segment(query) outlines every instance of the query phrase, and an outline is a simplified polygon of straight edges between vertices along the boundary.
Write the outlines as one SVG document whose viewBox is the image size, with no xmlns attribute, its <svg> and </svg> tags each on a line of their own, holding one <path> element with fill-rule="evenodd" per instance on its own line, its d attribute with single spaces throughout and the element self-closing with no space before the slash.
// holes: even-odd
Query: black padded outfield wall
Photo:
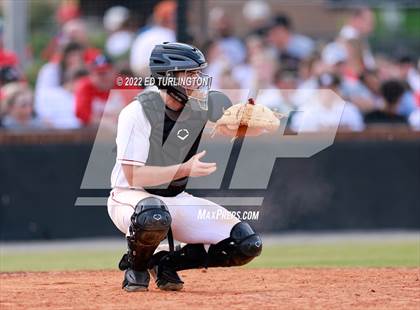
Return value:
<svg viewBox="0 0 420 310">
<path fill-rule="evenodd" d="M 386 141 L 346 140 L 336 141 L 334 145 L 310 158 L 277 159 L 267 190 L 238 190 L 234 191 L 220 190 L 205 191 L 201 190 L 192 191 L 193 194 L 205 196 L 265 196 L 263 206 L 246 208 L 249 210 L 260 211 L 259 218 L 250 222 L 258 231 L 269 232 L 293 230 L 378 229 L 420 229 L 420 139 L 404 141 Z M 80 190 L 80 185 L 92 147 L 92 143 L 60 144 L 30 145 L 12 144 L 0 145 L 0 220 L 1 240 L 47 239 L 110 236 L 120 236 L 108 216 L 106 207 L 74 207 L 76 196 L 107 196 L 109 190 Z"/>
</svg>

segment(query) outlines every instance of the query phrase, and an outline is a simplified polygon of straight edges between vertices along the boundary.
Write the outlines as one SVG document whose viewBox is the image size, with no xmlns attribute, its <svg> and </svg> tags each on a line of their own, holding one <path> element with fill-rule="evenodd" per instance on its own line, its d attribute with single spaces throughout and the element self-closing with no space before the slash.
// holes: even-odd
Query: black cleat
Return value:
<svg viewBox="0 0 420 310">
<path fill-rule="evenodd" d="M 175 270 L 173 270 L 161 264 L 159 264 L 148 270 L 155 280 L 155 282 L 158 288 L 165 291 L 178 291 L 182 290 L 184 282 L 181 279 Z"/>
<path fill-rule="evenodd" d="M 151 266 L 149 272 L 153 277 L 158 288 L 162 290 L 169 291 L 180 291 L 183 287 L 184 282 L 181 279 L 175 270 L 165 264 L 171 255 L 166 251 L 160 251 L 154 255 L 151 262 Z"/>
<path fill-rule="evenodd" d="M 136 271 L 131 269 L 127 269 L 125 272 L 123 281 L 122 286 L 123 289 L 128 292 L 147 291 L 150 279 L 149 273 L 146 271 Z"/>
</svg>

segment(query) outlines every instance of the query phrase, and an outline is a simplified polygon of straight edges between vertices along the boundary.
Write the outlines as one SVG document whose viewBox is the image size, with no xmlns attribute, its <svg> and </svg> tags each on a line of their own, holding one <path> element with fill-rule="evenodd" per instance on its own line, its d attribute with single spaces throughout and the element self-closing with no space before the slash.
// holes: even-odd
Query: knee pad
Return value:
<svg viewBox="0 0 420 310">
<path fill-rule="evenodd" d="M 136 239 L 141 239 L 144 244 L 154 244 L 158 241 L 153 241 L 159 239 L 158 243 L 165 238 L 172 222 L 171 216 L 167 207 L 163 201 L 154 197 L 149 197 L 142 200 L 137 204 L 134 212 L 131 217 L 130 234 L 134 234 L 138 235 Z"/>
<path fill-rule="evenodd" d="M 256 233 L 254 231 L 248 223 L 244 222 L 240 222 L 233 227 L 231 231 L 231 237 L 236 243 L 240 253 L 246 256 L 251 257 L 255 257 L 260 255 L 262 250 L 262 241 L 259 235 Z"/>
<path fill-rule="evenodd" d="M 135 210 L 131 218 L 131 224 L 129 230 L 129 236 L 127 237 L 129 250 L 128 259 L 131 266 L 134 270 L 145 270 L 148 262 L 152 256 L 154 251 L 158 246 L 162 240 L 166 238 L 171 224 L 171 217 L 168 208 L 162 200 L 154 197 L 149 197 L 142 200 L 136 205 Z"/>
<path fill-rule="evenodd" d="M 215 245 L 211 245 L 209 249 L 209 267 L 221 267 L 238 266 L 243 265 L 249 262 L 254 258 L 260 255 L 262 250 L 262 241 L 259 235 L 255 233 L 249 224 L 245 222 L 240 222 L 232 228 L 229 238 L 223 240 Z"/>
</svg>

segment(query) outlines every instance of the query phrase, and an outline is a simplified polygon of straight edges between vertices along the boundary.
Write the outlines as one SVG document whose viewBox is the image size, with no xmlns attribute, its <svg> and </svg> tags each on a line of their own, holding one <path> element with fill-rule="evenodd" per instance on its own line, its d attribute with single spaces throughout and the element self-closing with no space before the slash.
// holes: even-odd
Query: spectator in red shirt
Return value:
<svg viewBox="0 0 420 310">
<path fill-rule="evenodd" d="M 6 67 L 6 66 L 10 67 L 17 66 L 18 64 L 18 59 L 15 53 L 8 51 L 4 49 L 3 48 L 2 44 L 0 42 L 0 67 Z"/>
<path fill-rule="evenodd" d="M 105 104 L 108 98 L 110 90 L 113 88 L 116 75 L 113 65 L 107 57 L 103 55 L 98 55 L 90 65 L 90 74 L 86 77 L 81 79 L 76 87 L 75 92 L 76 115 L 85 126 L 92 125 L 98 125 L 101 119 L 102 114 L 105 108 Z"/>
<path fill-rule="evenodd" d="M 18 66 L 19 63 L 17 55 L 11 51 L 4 49 L 3 42 L 3 27 L 0 19 L 0 67 L 14 67 Z"/>
<path fill-rule="evenodd" d="M 10 82 L 21 80 L 22 77 L 19 68 L 19 60 L 17 56 L 14 52 L 6 50 L 3 44 L 3 29 L 0 20 L 0 87 Z"/>
</svg>

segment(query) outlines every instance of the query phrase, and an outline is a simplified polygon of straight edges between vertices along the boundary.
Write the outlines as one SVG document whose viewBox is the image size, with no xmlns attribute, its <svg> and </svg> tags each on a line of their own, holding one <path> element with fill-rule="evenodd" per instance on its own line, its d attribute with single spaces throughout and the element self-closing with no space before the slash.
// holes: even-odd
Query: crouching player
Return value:
<svg viewBox="0 0 420 310">
<path fill-rule="evenodd" d="M 115 225 L 126 235 L 128 243 L 128 251 L 121 260 L 120 269 L 125 270 L 123 289 L 130 292 L 147 290 L 150 279 L 149 273 L 154 276 L 158 287 L 163 290 L 181 290 L 184 284 L 177 272 L 181 270 L 208 267 L 226 267 L 245 265 L 262 252 L 262 240 L 249 224 L 232 217 L 209 219 L 199 218 L 199 210 L 209 212 L 227 212 L 223 207 L 207 200 L 193 196 L 185 191 L 188 178 L 206 176 L 217 170 L 217 164 L 203 161 L 205 151 L 196 153 L 207 120 L 215 121 L 222 115 L 223 107 L 217 107 L 215 100 L 209 100 L 210 78 L 201 71 L 207 64 L 203 54 L 195 47 L 180 43 L 165 43 L 154 47 L 150 60 L 150 71 L 157 82 L 157 89 L 143 91 L 135 100 L 123 109 L 119 116 L 117 136 L 117 157 L 111 179 L 113 189 L 108 200 L 108 212 Z M 171 243 L 171 237 L 187 245 L 174 250 L 172 246 L 170 251 L 157 251 L 159 244 L 166 236 Z M 162 81 L 168 77 L 175 78 L 179 83 L 166 83 Z"/>
</svg>

